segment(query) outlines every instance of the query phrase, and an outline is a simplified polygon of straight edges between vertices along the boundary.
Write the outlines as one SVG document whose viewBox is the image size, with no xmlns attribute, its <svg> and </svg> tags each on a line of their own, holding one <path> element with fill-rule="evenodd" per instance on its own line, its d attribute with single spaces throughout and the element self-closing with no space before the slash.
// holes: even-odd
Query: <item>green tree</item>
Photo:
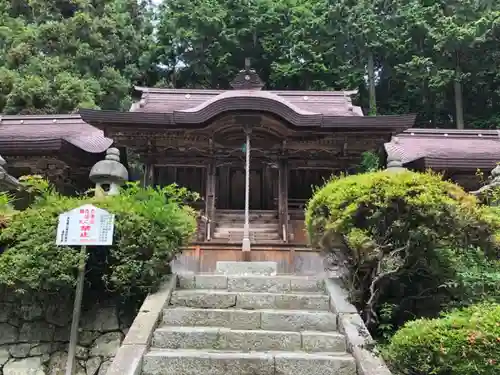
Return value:
<svg viewBox="0 0 500 375">
<path fill-rule="evenodd" d="M 499 107 L 490 103 L 496 102 L 499 81 L 497 64 L 493 63 L 499 46 L 498 40 L 499 12 L 491 7 L 485 6 L 474 0 L 462 1 L 413 1 L 399 1 L 392 14 L 393 26 L 400 43 L 399 55 L 389 54 L 386 66 L 387 74 L 382 74 L 383 86 L 401 98 L 396 106 L 406 100 L 408 104 L 402 108 L 420 113 L 421 125 L 430 122 L 431 126 L 442 125 L 463 128 L 466 122 L 473 122 L 475 117 L 492 118 Z M 489 89 L 483 90 L 486 85 Z"/>
<path fill-rule="evenodd" d="M 329 44 L 323 43 L 330 35 L 328 26 L 328 4 L 322 0 L 307 1 L 303 0 L 251 0 L 243 2 L 232 0 L 175 0 L 162 3 L 159 14 L 157 61 L 165 66 L 170 84 L 177 87 L 230 88 L 229 83 L 236 73 L 243 68 L 245 57 L 251 58 L 253 68 L 257 70 L 269 88 L 292 89 L 320 89 L 337 88 L 340 78 L 336 56 L 328 53 Z"/>
<path fill-rule="evenodd" d="M 0 111 L 9 114 L 58 113 L 71 113 L 82 107 L 99 107 L 105 109 L 128 109 L 130 102 L 129 95 L 132 83 L 148 84 L 154 72 L 149 56 L 152 40 L 152 15 L 149 1 L 121 0 L 101 1 L 79 0 L 24 0 L 8 1 L 4 0 L 0 6 L 0 70 Z"/>
<path fill-rule="evenodd" d="M 109 109 L 128 109 L 131 84 L 228 89 L 232 78 L 242 67 L 247 56 L 270 89 L 300 89 L 304 90 L 359 89 L 358 102 L 368 114 L 418 113 L 418 126 L 443 127 L 497 127 L 500 123 L 500 3 L 489 0 L 442 1 L 432 0 L 376 0 L 372 1 L 286 0 L 168 0 L 153 9 L 146 0 L 25 0 L 13 1 L 3 0 L 0 5 L 0 111 L 7 113 L 38 113 L 71 112 L 82 106 Z"/>
</svg>

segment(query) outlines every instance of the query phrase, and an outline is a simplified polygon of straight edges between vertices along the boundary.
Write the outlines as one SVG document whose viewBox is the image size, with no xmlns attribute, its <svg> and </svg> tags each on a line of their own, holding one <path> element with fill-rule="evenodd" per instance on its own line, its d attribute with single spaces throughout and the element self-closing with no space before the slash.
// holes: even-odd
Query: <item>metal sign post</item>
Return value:
<svg viewBox="0 0 500 375">
<path fill-rule="evenodd" d="M 81 246 L 80 254 L 81 258 L 78 269 L 78 275 L 75 296 L 67 363 L 66 375 L 73 375 L 75 362 L 77 341 L 78 341 L 78 331 L 82 300 L 85 275 L 86 255 L 86 246 L 107 246 L 112 245 L 114 228 L 114 215 L 107 212 L 92 205 L 83 205 L 83 206 L 67 212 L 60 215 L 57 231 L 56 245 L 61 246 Z"/>
</svg>

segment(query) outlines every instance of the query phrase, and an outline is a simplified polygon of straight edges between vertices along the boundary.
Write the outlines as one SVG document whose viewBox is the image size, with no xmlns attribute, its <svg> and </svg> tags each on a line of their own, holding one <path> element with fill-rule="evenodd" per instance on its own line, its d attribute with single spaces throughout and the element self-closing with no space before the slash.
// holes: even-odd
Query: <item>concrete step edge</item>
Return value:
<svg viewBox="0 0 500 375">
<path fill-rule="evenodd" d="M 272 277 L 259 275 L 232 275 L 210 274 L 179 274 L 179 290 L 200 290 L 211 289 L 232 292 L 254 292 L 277 293 L 285 293 L 289 292 L 293 294 L 300 293 L 313 293 L 326 294 L 326 289 L 324 279 L 319 277 L 298 276 L 288 275 L 277 275 Z"/>
<path fill-rule="evenodd" d="M 254 352 L 245 352 L 225 350 L 186 349 L 175 349 L 151 348 L 145 355 L 145 357 L 194 357 L 225 356 L 227 355 L 235 358 L 266 358 L 272 356 L 288 357 L 293 358 L 304 357 L 304 359 L 342 359 L 340 360 L 350 359 L 355 360 L 349 352 L 324 352 L 310 353 L 302 351 L 296 351 L 292 352 L 282 351 Z"/>
<path fill-rule="evenodd" d="M 172 306 L 163 310 L 162 324 L 172 326 L 186 326 L 199 327 L 222 326 L 234 329 L 255 330 L 261 329 L 275 331 L 287 331 L 296 332 L 305 331 L 328 332 L 338 332 L 337 319 L 337 315 L 329 311 L 311 309 L 307 310 L 252 309 L 254 310 L 236 308 L 212 308 L 178 307 Z"/>
<path fill-rule="evenodd" d="M 249 333 L 268 334 L 272 335 L 279 334 L 290 334 L 295 335 L 300 334 L 309 335 L 328 336 L 341 338 L 345 338 L 345 335 L 337 331 L 326 332 L 310 330 L 296 331 L 281 330 L 279 331 L 260 329 L 236 329 L 220 326 L 179 326 L 167 325 L 161 324 L 154 332 L 163 333 L 180 332 L 184 333 L 197 332 L 210 332 L 229 331 L 233 333 L 243 333 L 241 334 Z"/>
<path fill-rule="evenodd" d="M 143 358 L 143 374 L 150 375 L 176 374 L 180 375 L 209 373 L 215 375 L 271 375 L 276 374 L 285 375 L 356 375 L 356 363 L 354 357 L 347 353 L 318 353 L 270 351 L 266 352 L 244 352 L 208 350 L 178 350 L 152 349 Z"/>
<path fill-rule="evenodd" d="M 330 310 L 330 299 L 329 295 L 322 293 L 308 292 L 307 294 L 290 292 L 280 293 L 244 292 L 230 292 L 223 290 L 202 290 L 193 289 L 189 290 L 177 290 L 172 293 L 170 301 L 170 305 L 202 308 L 239 308 L 251 310 L 255 309 L 304 310 L 321 310 L 326 311 Z"/>
<path fill-rule="evenodd" d="M 293 296 L 298 297 L 298 296 L 307 298 L 312 297 L 327 297 L 328 295 L 322 292 L 308 292 L 300 291 L 278 292 L 262 292 L 240 291 L 231 291 L 224 289 L 176 289 L 171 293 L 179 295 L 199 294 L 214 295 L 247 295 L 266 296 L 270 295 L 277 296 Z"/>
<path fill-rule="evenodd" d="M 171 310 L 180 310 L 190 312 L 206 312 L 206 311 L 226 313 L 229 312 L 241 312 L 246 313 L 250 312 L 255 313 L 280 314 L 278 315 L 287 314 L 311 315 L 320 314 L 326 314 L 337 315 L 334 313 L 329 311 L 319 310 L 307 310 L 293 309 L 287 310 L 265 309 L 256 309 L 252 310 L 237 308 L 201 308 L 181 306 L 168 306 L 163 309 L 164 314 L 165 313 Z"/>
</svg>

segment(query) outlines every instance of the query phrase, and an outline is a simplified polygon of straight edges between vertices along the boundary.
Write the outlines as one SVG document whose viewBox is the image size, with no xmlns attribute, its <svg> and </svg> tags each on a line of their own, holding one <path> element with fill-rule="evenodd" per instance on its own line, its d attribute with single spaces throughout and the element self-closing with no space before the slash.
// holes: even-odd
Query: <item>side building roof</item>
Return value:
<svg viewBox="0 0 500 375">
<path fill-rule="evenodd" d="M 443 169 L 472 170 L 483 169 L 492 170 L 500 160 L 500 130 L 468 130 L 446 129 L 409 129 L 396 136 L 393 136 L 391 142 L 385 144 L 387 155 L 400 160 L 407 166 L 416 165 L 422 168 Z"/>
<path fill-rule="evenodd" d="M 105 150 L 110 147 L 113 141 L 105 137 L 102 131 L 84 122 L 78 113 L 71 115 L 0 115 L 0 154 L 4 156 L 20 156 L 60 154 L 62 159 L 69 158 L 75 159 L 88 157 L 92 155 L 100 157 Z M 83 159 L 81 164 L 86 164 L 87 160 Z"/>
</svg>

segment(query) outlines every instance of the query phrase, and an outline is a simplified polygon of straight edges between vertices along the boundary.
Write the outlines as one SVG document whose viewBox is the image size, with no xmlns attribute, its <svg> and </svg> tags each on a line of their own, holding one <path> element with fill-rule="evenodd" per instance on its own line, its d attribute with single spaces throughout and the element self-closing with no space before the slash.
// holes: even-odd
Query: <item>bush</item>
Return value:
<svg viewBox="0 0 500 375">
<path fill-rule="evenodd" d="M 456 276 L 454 280 L 449 283 L 449 290 L 455 294 L 455 298 L 450 302 L 449 307 L 452 308 L 463 307 L 483 301 L 487 301 L 500 303 L 500 259 L 488 259 L 482 250 L 473 248 L 467 250 L 451 251 L 449 259 L 453 262 L 453 267 L 456 271 Z"/>
<path fill-rule="evenodd" d="M 478 304 L 465 309 L 451 312 L 438 319 L 420 319 L 408 323 L 395 334 L 383 352 L 385 360 L 394 372 L 398 374 L 417 375 L 498 375 L 500 371 L 500 304 Z"/>
<path fill-rule="evenodd" d="M 483 248 L 486 259 L 497 255 L 499 216 L 477 202 L 476 198 L 468 194 L 455 184 L 443 181 L 438 175 L 408 172 L 394 173 L 382 171 L 333 179 L 316 192 L 308 203 L 306 211 L 306 225 L 311 243 L 327 251 L 339 253 L 349 272 L 346 280 L 353 302 L 361 309 L 366 322 L 370 324 L 382 324 L 384 329 L 393 329 L 412 317 L 434 317 L 455 297 L 448 286 L 456 279 L 455 261 L 449 257 L 453 254 L 448 248 L 469 250 L 471 246 Z M 344 243 L 339 250 L 338 242 Z"/>
<path fill-rule="evenodd" d="M 55 240 L 58 215 L 84 204 L 92 204 L 116 214 L 115 222 L 114 243 L 108 247 L 88 247 L 87 280 L 92 290 L 97 291 L 105 290 L 124 297 L 146 293 L 158 286 L 164 276 L 170 273 L 169 263 L 181 250 L 195 231 L 196 222 L 193 210 L 182 204 L 182 200 L 193 195 L 186 190 L 171 186 L 156 189 L 152 188 L 142 189 L 132 183 L 117 196 L 102 198 L 76 197 L 67 197 L 56 194 L 50 186 L 42 184 L 42 193 L 28 209 L 16 213 L 0 235 L 0 243 L 7 248 L 0 257 L 0 284 L 18 290 L 51 291 L 49 292 L 72 290 L 76 282 L 76 270 L 80 258 L 79 249 L 55 246 Z M 27 185 L 32 189 L 35 184 L 31 180 Z"/>
<path fill-rule="evenodd" d="M 11 205 L 11 201 L 12 197 L 7 193 L 3 192 L 0 192 L 0 229 L 7 227 L 8 223 L 10 219 L 13 214 L 13 210 Z"/>
</svg>

